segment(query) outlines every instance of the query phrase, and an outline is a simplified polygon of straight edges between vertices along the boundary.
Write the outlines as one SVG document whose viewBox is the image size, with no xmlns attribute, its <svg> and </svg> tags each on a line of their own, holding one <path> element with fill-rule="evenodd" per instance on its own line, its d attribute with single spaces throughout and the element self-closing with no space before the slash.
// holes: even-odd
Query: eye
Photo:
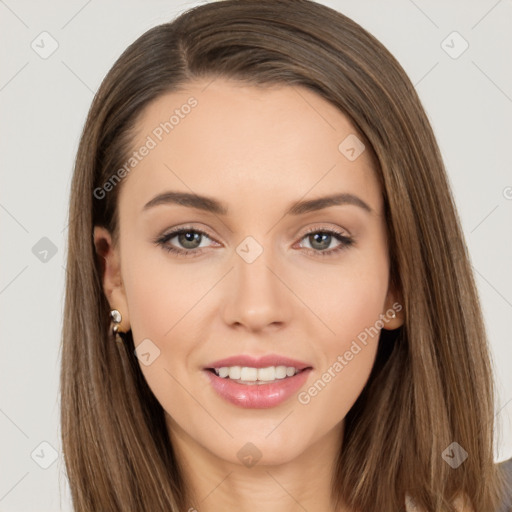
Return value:
<svg viewBox="0 0 512 512">
<path fill-rule="evenodd" d="M 168 252 L 187 257 L 193 257 L 202 254 L 204 246 L 199 246 L 204 237 L 211 239 L 206 232 L 190 227 L 181 227 L 157 238 L 154 242 Z M 182 249 L 170 244 L 169 242 L 176 237 L 178 243 L 185 247 Z"/>
<path fill-rule="evenodd" d="M 352 237 L 345 235 L 341 232 L 333 229 L 320 229 L 316 228 L 305 233 L 307 234 L 300 240 L 307 239 L 310 246 L 305 248 L 311 253 L 312 251 L 314 255 L 327 256 L 335 255 L 354 244 L 354 240 Z M 326 250 L 331 244 L 332 240 L 338 240 L 339 245 L 332 249 Z"/>
<path fill-rule="evenodd" d="M 179 256 L 192 257 L 198 256 L 203 253 L 204 245 L 200 246 L 204 238 L 213 240 L 206 232 L 190 227 L 181 227 L 161 236 L 154 240 L 154 242 L 168 252 L 173 253 Z M 311 247 L 305 247 L 306 251 L 314 255 L 325 256 L 334 255 L 351 246 L 355 240 L 339 231 L 331 229 L 320 229 L 316 228 L 307 232 L 300 240 L 306 239 Z M 328 249 L 334 239 L 340 243 L 334 248 Z M 170 243 L 174 239 L 182 248 Z"/>
</svg>

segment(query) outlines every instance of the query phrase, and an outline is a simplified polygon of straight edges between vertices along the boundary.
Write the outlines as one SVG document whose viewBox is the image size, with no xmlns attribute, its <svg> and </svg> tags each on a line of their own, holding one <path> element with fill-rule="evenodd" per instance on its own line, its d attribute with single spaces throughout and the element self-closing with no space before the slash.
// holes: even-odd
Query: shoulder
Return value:
<svg viewBox="0 0 512 512">
<path fill-rule="evenodd" d="M 512 508 L 512 458 L 497 464 L 498 469 L 501 470 L 504 476 L 505 484 L 505 488 L 503 493 L 502 500 L 500 507 L 497 512 L 509 512 Z"/>
</svg>

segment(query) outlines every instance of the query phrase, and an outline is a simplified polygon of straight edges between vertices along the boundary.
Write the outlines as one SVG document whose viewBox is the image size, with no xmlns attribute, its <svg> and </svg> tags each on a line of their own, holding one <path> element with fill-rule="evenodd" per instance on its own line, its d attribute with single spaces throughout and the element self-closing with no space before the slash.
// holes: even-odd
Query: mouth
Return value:
<svg viewBox="0 0 512 512">
<path fill-rule="evenodd" d="M 291 378 L 305 371 L 313 369 L 310 367 L 306 367 L 301 369 L 291 366 L 283 366 L 272 366 L 264 368 L 245 367 L 237 366 L 213 368 L 205 368 L 205 370 L 213 374 L 217 377 L 241 384 L 246 385 L 264 385 L 278 382 L 278 381 Z"/>
<path fill-rule="evenodd" d="M 283 378 L 283 370 L 279 370 L 279 374 L 271 380 L 260 380 L 254 377 L 254 370 L 268 370 L 268 368 L 251 368 L 229 367 L 229 375 L 222 377 L 220 373 L 226 374 L 225 366 L 220 368 L 205 368 L 204 371 L 213 390 L 224 400 L 238 407 L 260 409 L 275 407 L 285 402 L 305 384 L 313 368 L 307 367 L 300 370 L 293 367 L 280 367 L 286 369 L 291 368 Z M 273 375 L 269 372 L 265 377 L 269 379 Z M 231 378 L 231 370 L 235 371 L 233 376 L 238 378 Z M 246 368 L 253 371 L 241 373 Z"/>
</svg>

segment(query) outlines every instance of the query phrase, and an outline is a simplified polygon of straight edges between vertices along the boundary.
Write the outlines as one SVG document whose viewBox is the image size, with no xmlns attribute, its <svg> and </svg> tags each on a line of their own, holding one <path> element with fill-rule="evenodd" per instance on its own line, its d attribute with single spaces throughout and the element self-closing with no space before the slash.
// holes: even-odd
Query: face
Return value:
<svg viewBox="0 0 512 512">
<path fill-rule="evenodd" d="M 160 97 L 147 107 L 137 125 L 136 162 L 124 178 L 119 196 L 120 242 L 113 248 L 107 231 L 95 228 L 96 247 L 106 247 L 105 291 L 112 307 L 123 313 L 121 332 L 131 328 L 141 369 L 151 389 L 166 412 L 170 435 L 225 461 L 242 464 L 244 453 L 255 449 L 261 465 L 290 461 L 342 426 L 344 418 L 367 382 L 376 352 L 380 328 L 395 329 L 402 320 L 389 315 L 396 298 L 389 285 L 389 264 L 382 198 L 369 152 L 359 145 L 355 128 L 339 110 L 308 89 L 289 86 L 258 88 L 222 79 L 188 84 L 184 90 Z M 240 375 L 231 368 L 233 379 L 217 377 L 210 370 L 220 359 L 243 355 L 257 359 L 270 354 L 278 358 L 263 361 L 262 366 L 309 367 L 293 377 L 279 378 L 272 384 L 240 384 L 233 380 L 259 375 L 251 369 Z M 202 204 L 171 195 L 154 199 L 168 192 L 206 196 Z M 310 201 L 343 193 L 346 201 L 321 204 Z"/>
</svg>

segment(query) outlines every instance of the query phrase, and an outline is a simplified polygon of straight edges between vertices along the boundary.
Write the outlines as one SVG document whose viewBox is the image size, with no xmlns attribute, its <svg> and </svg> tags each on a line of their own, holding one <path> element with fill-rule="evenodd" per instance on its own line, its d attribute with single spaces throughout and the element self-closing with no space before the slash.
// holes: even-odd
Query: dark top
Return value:
<svg viewBox="0 0 512 512">
<path fill-rule="evenodd" d="M 498 467 L 504 469 L 506 476 L 506 482 L 504 494 L 502 499 L 502 503 L 499 508 L 497 512 L 512 512 L 512 459 L 508 460 L 500 463 L 499 462 Z"/>
</svg>

